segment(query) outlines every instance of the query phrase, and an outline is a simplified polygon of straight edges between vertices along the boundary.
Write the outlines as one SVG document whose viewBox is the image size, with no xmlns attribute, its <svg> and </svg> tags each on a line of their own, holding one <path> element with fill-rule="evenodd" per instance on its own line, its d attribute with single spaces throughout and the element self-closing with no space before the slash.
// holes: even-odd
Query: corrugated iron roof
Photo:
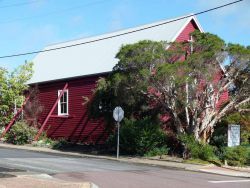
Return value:
<svg viewBox="0 0 250 188">
<path fill-rule="evenodd" d="M 32 78 L 29 82 L 29 84 L 74 77 L 95 74 L 112 71 L 112 69 L 118 61 L 115 57 L 122 45 L 131 44 L 135 43 L 141 40 L 166 41 L 171 42 L 175 41 L 175 40 L 188 23 L 193 19 L 196 23 L 202 32 L 202 28 L 194 16 L 189 17 L 183 16 L 186 18 L 165 24 L 161 24 L 172 20 L 179 19 L 179 18 L 161 21 L 128 29 L 106 34 L 92 37 L 69 41 L 57 44 L 51 45 L 45 48 L 46 49 L 58 48 L 83 43 L 85 44 L 44 53 L 40 53 L 33 59 L 34 65 L 34 74 Z M 160 25 L 156 27 L 151 27 L 155 25 Z M 94 41 L 96 42 L 87 43 L 90 41 Z M 128 33 L 130 34 L 122 35 L 124 33 Z M 110 37 L 115 36 L 117 37 L 110 38 Z M 99 39 L 108 38 L 104 40 Z M 149 28 L 144 30 L 143 28 Z"/>
</svg>

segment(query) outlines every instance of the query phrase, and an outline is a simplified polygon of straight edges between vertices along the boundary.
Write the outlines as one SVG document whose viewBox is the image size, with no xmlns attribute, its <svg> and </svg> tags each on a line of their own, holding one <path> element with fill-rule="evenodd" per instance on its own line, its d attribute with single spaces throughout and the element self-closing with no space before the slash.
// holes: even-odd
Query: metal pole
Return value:
<svg viewBox="0 0 250 188">
<path fill-rule="evenodd" d="M 120 127 L 120 122 L 117 122 L 118 126 L 117 140 L 117 159 L 119 159 L 119 135 L 120 129 L 119 131 Z"/>
</svg>

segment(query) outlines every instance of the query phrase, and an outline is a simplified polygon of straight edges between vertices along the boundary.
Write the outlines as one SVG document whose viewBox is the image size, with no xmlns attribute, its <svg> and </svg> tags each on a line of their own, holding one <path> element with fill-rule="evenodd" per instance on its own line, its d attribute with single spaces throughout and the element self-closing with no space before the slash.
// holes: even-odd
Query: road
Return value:
<svg viewBox="0 0 250 188">
<path fill-rule="evenodd" d="M 202 173 L 182 170 L 171 168 L 163 168 L 154 166 L 134 164 L 101 159 L 69 157 L 22 150 L 0 148 L 0 182 L 1 180 L 1 172 L 10 171 L 15 171 L 21 173 L 35 173 L 48 174 L 56 178 L 75 182 L 90 181 L 102 188 L 180 188 L 187 187 L 198 188 L 202 187 L 203 188 L 213 187 L 220 188 L 250 188 L 250 179 L 239 178 Z"/>
</svg>

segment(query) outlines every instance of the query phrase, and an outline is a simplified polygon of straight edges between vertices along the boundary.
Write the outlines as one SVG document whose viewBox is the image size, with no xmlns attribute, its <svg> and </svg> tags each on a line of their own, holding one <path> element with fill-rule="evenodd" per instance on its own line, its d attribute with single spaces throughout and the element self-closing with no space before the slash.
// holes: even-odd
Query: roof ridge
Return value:
<svg viewBox="0 0 250 188">
<path fill-rule="evenodd" d="M 156 25 L 164 22 L 182 18 L 191 19 L 194 17 L 194 13 L 190 13 L 190 14 L 185 15 L 173 18 L 168 19 L 164 19 L 157 21 L 149 23 L 147 23 L 135 26 L 136 27 L 128 27 L 123 29 L 119 29 L 114 31 L 107 32 L 94 35 L 86 36 L 87 37 L 82 37 L 74 39 L 67 40 L 65 41 L 52 43 L 46 46 L 45 48 L 47 48 L 53 46 L 59 45 L 65 43 L 73 42 L 75 41 L 91 39 L 96 38 L 101 38 L 103 36 L 110 35 L 127 31 L 131 30 L 135 29 L 134 30 L 148 26 L 152 25 Z M 181 20 L 176 20 L 179 21 Z M 189 16 L 191 17 L 188 17 Z"/>
</svg>

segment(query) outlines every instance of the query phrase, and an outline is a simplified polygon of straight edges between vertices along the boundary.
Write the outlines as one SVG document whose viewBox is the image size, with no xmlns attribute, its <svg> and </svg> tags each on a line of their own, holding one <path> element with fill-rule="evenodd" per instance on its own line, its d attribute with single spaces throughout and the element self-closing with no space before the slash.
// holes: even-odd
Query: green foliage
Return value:
<svg viewBox="0 0 250 188">
<path fill-rule="evenodd" d="M 3 135 L 1 134 L 5 131 L 5 127 L 0 127 L 0 135 Z"/>
<path fill-rule="evenodd" d="M 243 46 L 239 44 L 235 44 L 229 43 L 227 47 L 227 48 L 230 53 L 230 54 L 238 56 L 249 56 L 250 54 L 250 48 Z"/>
<path fill-rule="evenodd" d="M 230 147 L 226 147 L 226 145 L 224 141 L 222 141 L 216 142 L 215 135 L 213 138 L 213 146 L 210 145 L 197 142 L 193 137 L 194 136 L 184 135 L 180 135 L 180 140 L 184 143 L 187 150 L 188 154 L 191 159 L 199 159 L 210 162 L 215 163 L 218 165 L 221 165 L 221 161 L 227 161 L 228 165 L 235 166 L 240 166 L 249 165 L 250 163 L 250 146 L 248 145 L 244 146 Z M 220 131 L 217 130 L 219 134 L 219 132 L 224 132 L 223 130 L 223 126 L 220 127 Z M 222 122 L 221 125 L 223 124 Z"/>
<path fill-rule="evenodd" d="M 149 118 L 145 118 L 141 120 L 131 120 L 125 119 L 121 126 L 120 131 L 120 143 L 121 153 L 125 154 L 136 155 L 140 155 L 142 156 L 151 151 L 156 149 L 157 148 L 161 148 L 166 145 L 166 135 L 161 129 L 158 123 L 156 123 L 150 119 Z M 114 133 L 109 139 L 108 143 L 114 146 L 115 146 L 117 137 Z"/>
<path fill-rule="evenodd" d="M 189 158 L 191 159 L 187 159 L 182 162 L 190 164 L 195 164 L 198 165 L 196 164 L 206 165 L 210 164 L 210 162 L 199 159 L 195 159 Z"/>
<path fill-rule="evenodd" d="M 241 145 L 250 145 L 250 131 L 246 129 L 241 129 Z"/>
<path fill-rule="evenodd" d="M 225 117 L 225 119 L 228 123 L 229 124 L 240 124 L 242 117 L 240 113 L 236 112 L 234 113 L 232 113 Z"/>
<path fill-rule="evenodd" d="M 5 136 L 5 138 L 6 142 L 17 145 L 21 145 L 31 143 L 33 139 L 37 132 L 37 129 L 33 128 L 35 127 L 30 127 L 26 122 L 22 121 L 18 122 L 16 122 Z"/>
<path fill-rule="evenodd" d="M 0 99 L 0 127 L 6 125 L 10 120 L 13 116 L 13 110 L 15 102 L 16 102 L 17 107 L 21 106 L 24 100 L 24 96 L 23 95 L 24 91 L 28 88 L 27 82 L 31 77 L 33 72 L 32 71 L 33 64 L 31 63 L 25 63 L 25 64 L 19 67 L 12 72 L 10 73 L 6 70 L 2 68 L 0 68 L 0 94 L 1 92 Z"/>
<path fill-rule="evenodd" d="M 49 148 L 53 146 L 56 141 L 55 141 L 50 138 L 48 138 L 46 133 L 44 131 L 40 136 L 38 141 L 33 143 L 33 146 L 38 147 L 47 147 Z"/>
<path fill-rule="evenodd" d="M 214 147 L 216 156 L 221 160 L 223 160 L 224 152 L 225 148 L 227 145 L 227 138 L 228 122 L 224 120 L 218 123 L 217 124 L 214 130 L 214 133 L 213 133 L 209 144 L 213 146 Z"/>
<path fill-rule="evenodd" d="M 178 53 L 183 54 L 183 50 L 165 50 L 167 45 L 165 42 L 141 41 L 131 45 L 122 46 L 117 56 L 119 60 L 118 64 L 114 67 L 113 71 L 107 79 L 102 78 L 98 81 L 96 90 L 95 91 L 95 95 L 89 106 L 91 114 L 95 117 L 104 116 L 109 125 L 113 125 L 112 116 L 112 110 L 118 105 L 123 107 L 126 117 L 141 118 L 150 114 L 152 118 L 157 116 L 158 112 L 154 109 L 152 110 L 149 103 L 150 103 L 147 99 L 147 92 L 152 74 L 151 70 L 162 64 L 169 62 L 175 67 L 177 66 L 173 64 L 174 58 Z M 102 105 L 102 109 L 98 108 Z"/>
<path fill-rule="evenodd" d="M 170 149 L 165 146 L 158 148 L 154 148 L 145 154 L 144 156 L 149 157 L 158 156 L 167 155 L 169 151 L 169 150 Z"/>
<path fill-rule="evenodd" d="M 195 139 L 192 135 L 180 135 L 179 137 L 181 141 L 185 146 L 186 150 L 188 156 L 195 159 L 199 159 L 207 161 L 211 161 L 215 159 L 216 158 L 215 156 L 213 147 L 209 145 L 204 143 L 200 143 L 197 141 Z"/>
<path fill-rule="evenodd" d="M 53 139 L 45 138 L 47 139 L 42 139 L 41 141 L 41 139 L 33 144 L 33 146 L 38 147 L 45 147 L 49 148 L 53 146 L 55 141 L 51 140 Z"/>
<path fill-rule="evenodd" d="M 120 50 L 116 56 L 119 60 L 118 64 L 114 67 L 114 70 L 122 70 L 126 71 L 128 69 L 136 71 L 136 70 L 140 70 L 145 68 L 149 68 L 150 66 L 153 62 L 158 63 L 162 63 L 166 61 L 166 57 L 168 57 L 168 53 L 170 53 L 165 50 L 167 44 L 163 42 L 157 42 L 145 40 L 134 44 L 130 44 L 128 45 L 122 46 Z M 156 62 L 157 59 L 160 62 Z"/>
<path fill-rule="evenodd" d="M 240 124 L 241 126 L 241 140 L 240 142 L 242 146 L 249 145 L 250 143 L 250 135 L 249 128 L 244 124 L 245 118 L 245 116 L 242 116 L 240 113 L 236 112 L 226 116 L 221 122 L 217 123 L 210 141 L 210 144 L 216 148 L 215 152 L 217 156 L 221 159 L 223 159 L 224 154 L 226 146 L 227 146 L 227 141 L 228 137 L 227 136 L 228 124 Z"/>
<path fill-rule="evenodd" d="M 58 150 L 62 149 L 67 146 L 71 144 L 66 140 L 67 139 L 61 138 L 57 140 L 55 140 L 52 144 L 52 149 L 60 149 Z"/>
<path fill-rule="evenodd" d="M 228 165 L 235 166 L 243 166 L 248 164 L 249 166 L 250 156 L 250 147 L 238 146 L 236 147 L 227 147 L 225 150 L 224 156 L 224 160 L 226 160 L 228 164 Z"/>
<path fill-rule="evenodd" d="M 215 55 L 220 51 L 224 49 L 226 45 L 224 41 L 216 35 L 209 33 L 202 33 L 196 30 L 191 34 L 195 40 L 194 46 L 194 50 L 197 51 L 203 50 L 201 51 L 204 52 L 199 54 L 203 56 L 203 58 L 209 59 Z"/>
<path fill-rule="evenodd" d="M 140 120 L 147 116 L 155 119 L 167 115 L 169 119 L 161 122 L 165 125 L 168 124 L 169 132 L 176 134 L 183 132 L 190 134 L 194 134 L 194 129 L 199 133 L 195 134 L 197 140 L 202 140 L 206 142 L 210 139 L 215 123 L 221 120 L 226 115 L 234 109 L 236 105 L 249 96 L 249 57 L 250 51 L 245 47 L 239 45 L 227 44 L 220 38 L 216 35 L 208 33 L 201 33 L 196 31 L 191 34 L 194 38 L 192 54 L 190 51 L 190 43 L 184 42 L 176 43 L 156 42 L 147 40 L 123 46 L 115 57 L 119 60 L 113 70 L 107 78 L 102 78 L 98 81 L 94 96 L 89 105 L 90 113 L 93 117 L 104 117 L 111 131 L 114 127 L 114 122 L 112 119 L 112 112 L 115 106 L 122 106 L 128 119 L 135 119 Z M 232 91 L 230 90 L 229 96 L 234 103 L 224 111 L 222 109 L 230 103 L 226 102 L 218 110 L 214 104 L 218 97 L 221 102 L 223 93 L 221 89 L 237 77 L 236 81 L 232 85 Z M 228 62 L 228 69 L 230 77 L 219 75 L 221 68 L 219 63 Z M 223 142 L 222 137 L 217 137 L 215 142 Z M 209 105 L 209 113 L 206 112 Z M 200 121 L 204 118 L 207 121 Z M 206 122 L 208 125 L 201 125 Z"/>
</svg>

